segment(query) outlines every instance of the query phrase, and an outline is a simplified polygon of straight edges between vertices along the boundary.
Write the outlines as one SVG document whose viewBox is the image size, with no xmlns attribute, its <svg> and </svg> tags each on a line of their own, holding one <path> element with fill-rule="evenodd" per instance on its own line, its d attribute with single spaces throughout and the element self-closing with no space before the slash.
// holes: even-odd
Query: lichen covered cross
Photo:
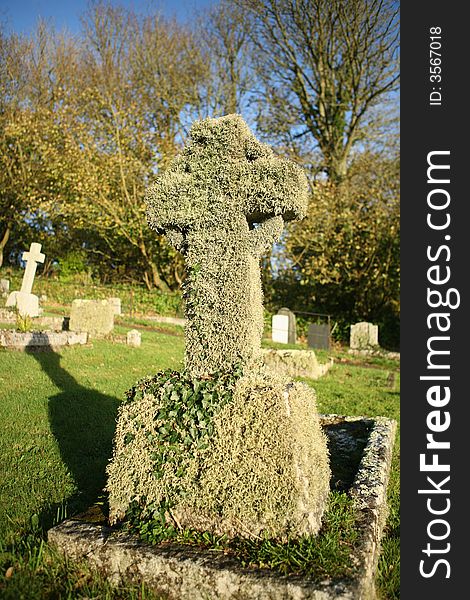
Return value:
<svg viewBox="0 0 470 600">
<path fill-rule="evenodd" d="M 186 317 L 186 369 L 191 376 L 198 377 L 232 369 L 237 365 L 247 366 L 258 358 L 263 328 L 263 308 L 259 261 L 261 256 L 280 237 L 285 221 L 303 218 L 307 203 L 307 180 L 302 170 L 290 161 L 276 157 L 271 149 L 257 140 L 239 115 L 196 121 L 191 128 L 188 143 L 182 152 L 148 190 L 146 196 L 148 222 L 151 228 L 166 237 L 185 257 L 186 271 L 184 290 Z"/>
</svg>

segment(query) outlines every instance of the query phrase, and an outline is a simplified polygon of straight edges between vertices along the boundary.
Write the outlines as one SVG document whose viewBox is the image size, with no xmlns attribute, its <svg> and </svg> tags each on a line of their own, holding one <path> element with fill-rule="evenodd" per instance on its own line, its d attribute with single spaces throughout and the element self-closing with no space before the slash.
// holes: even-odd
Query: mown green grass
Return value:
<svg viewBox="0 0 470 600">
<path fill-rule="evenodd" d="M 127 329 L 123 324 L 116 331 L 116 340 L 93 341 L 92 346 L 70 348 L 55 352 L 27 353 L 0 351 L 0 382 L 3 392 L 0 414 L 0 598 L 154 598 L 145 588 L 129 586 L 113 589 L 85 564 L 72 564 L 57 555 L 44 540 L 47 528 L 64 517 L 85 509 L 101 495 L 105 480 L 105 468 L 111 454 L 117 408 L 127 389 L 140 378 L 166 368 L 181 369 L 184 345 L 181 329 L 176 328 L 168 335 L 142 329 L 142 347 L 132 349 L 118 341 Z M 375 362 L 367 359 L 361 365 L 338 362 L 324 378 L 310 383 L 317 391 L 320 412 L 368 416 L 381 415 L 399 419 L 399 374 L 397 361 Z M 399 553 L 398 538 L 399 516 L 399 452 L 396 444 L 389 492 L 390 512 L 380 565 L 378 584 L 383 599 L 398 599 Z M 279 560 L 279 553 L 265 547 L 257 563 L 269 565 Z M 291 552 L 285 559 L 295 561 L 295 553 Z M 330 512 L 332 522 L 341 513 Z M 254 562 L 249 551 L 245 562 Z M 335 523 L 336 530 L 341 531 L 341 523 Z M 336 356 L 349 360 L 345 353 Z"/>
</svg>

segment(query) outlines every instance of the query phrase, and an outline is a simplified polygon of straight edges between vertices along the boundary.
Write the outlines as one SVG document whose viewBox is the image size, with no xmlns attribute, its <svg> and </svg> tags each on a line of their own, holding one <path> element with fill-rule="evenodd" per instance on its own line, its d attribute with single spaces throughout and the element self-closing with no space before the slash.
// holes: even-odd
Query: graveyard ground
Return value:
<svg viewBox="0 0 470 600">
<path fill-rule="evenodd" d="M 45 541 L 45 533 L 51 525 L 87 507 L 98 498 L 105 481 L 104 472 L 110 454 L 117 408 L 127 389 L 139 378 L 165 368 L 181 369 L 184 344 L 182 329 L 165 325 L 158 331 L 152 323 L 141 320 L 143 344 L 140 348 L 129 348 L 123 343 L 124 333 L 136 323 L 120 323 L 109 340 L 94 341 L 88 346 L 31 354 L 0 350 L 0 382 L 3 394 L 0 410 L 0 597 L 5 598 L 67 598 L 88 597 L 134 599 L 155 598 L 145 587 L 112 588 L 84 564 L 70 564 L 55 553 Z M 317 391 L 320 412 L 352 415 L 385 416 L 399 420 L 399 362 L 387 359 L 352 357 L 337 347 L 331 354 L 335 357 L 335 366 L 323 378 L 314 382 L 307 380 Z M 398 434 L 395 446 L 389 493 L 390 512 L 385 533 L 377 583 L 382 600 L 399 598 L 399 455 Z M 344 507 L 337 501 L 328 514 L 333 547 L 331 561 L 341 560 L 342 549 L 351 547 L 350 540 L 345 538 Z M 297 556 L 276 550 L 265 561 L 279 564 L 283 561 L 295 564 Z M 321 552 L 328 548 L 329 541 L 325 538 Z M 245 556 L 245 560 L 255 562 L 259 558 Z M 320 362 L 325 359 L 326 353 L 319 353 Z"/>
</svg>

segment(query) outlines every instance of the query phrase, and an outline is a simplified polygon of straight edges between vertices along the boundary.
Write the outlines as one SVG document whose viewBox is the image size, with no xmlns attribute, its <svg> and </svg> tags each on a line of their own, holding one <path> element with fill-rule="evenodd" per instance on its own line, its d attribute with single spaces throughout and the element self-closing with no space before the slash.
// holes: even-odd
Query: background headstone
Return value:
<svg viewBox="0 0 470 600">
<path fill-rule="evenodd" d="M 365 349 L 378 346 L 378 326 L 367 322 L 360 322 L 350 326 L 350 349 Z"/>
<path fill-rule="evenodd" d="M 141 334 L 138 330 L 134 329 L 127 332 L 127 345 L 128 345 L 132 347 L 140 347 L 141 345 Z"/>
<path fill-rule="evenodd" d="M 105 300 L 98 300 L 76 299 L 72 303 L 69 325 L 70 331 L 82 332 L 86 332 L 91 335 L 97 336 L 109 334 L 113 330 L 114 324 L 114 308 Z"/>
<path fill-rule="evenodd" d="M 114 315 L 120 315 L 122 314 L 121 309 L 121 298 L 116 297 L 112 297 L 107 299 L 108 303 L 112 306 L 114 311 Z"/>
<path fill-rule="evenodd" d="M 4 297 L 6 297 L 7 296 L 9 292 L 10 282 L 8 279 L 0 279 L 0 295 Z"/>
<path fill-rule="evenodd" d="M 274 342 L 288 344 L 288 332 L 289 320 L 287 315 L 277 315 L 272 316 L 272 341 Z"/>
<path fill-rule="evenodd" d="M 296 318 L 294 313 L 290 309 L 283 307 L 273 316 L 272 325 L 272 341 L 289 344 L 296 344 Z M 284 319 L 280 319 L 277 317 L 287 317 L 287 321 Z"/>
<path fill-rule="evenodd" d="M 307 340 L 308 347 L 312 348 L 329 350 L 331 345 L 330 340 L 330 324 L 310 324 L 308 329 Z"/>
</svg>

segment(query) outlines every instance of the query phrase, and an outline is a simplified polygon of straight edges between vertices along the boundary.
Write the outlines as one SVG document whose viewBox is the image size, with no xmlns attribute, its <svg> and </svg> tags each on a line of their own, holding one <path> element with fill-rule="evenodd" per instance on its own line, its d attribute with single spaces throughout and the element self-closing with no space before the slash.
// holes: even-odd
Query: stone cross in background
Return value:
<svg viewBox="0 0 470 600">
<path fill-rule="evenodd" d="M 32 243 L 30 246 L 30 250 L 23 253 L 22 258 L 26 263 L 21 289 L 21 293 L 31 294 L 38 263 L 44 263 L 45 258 L 45 254 L 41 253 L 41 244 L 37 243 Z"/>
<path fill-rule="evenodd" d="M 307 180 L 302 170 L 293 162 L 276 157 L 271 149 L 257 140 L 239 115 L 228 116 L 198 121 L 191 127 L 188 145 L 146 193 L 147 214 L 150 227 L 167 238 L 184 256 L 186 268 L 184 290 L 186 317 L 186 369 L 191 376 L 199 377 L 249 364 L 258 359 L 264 323 L 259 258 L 280 237 L 285 221 L 303 218 L 307 207 Z"/>
<path fill-rule="evenodd" d="M 17 307 L 19 313 L 23 316 L 27 316 L 34 317 L 39 316 L 39 302 L 38 297 L 31 293 L 38 263 L 43 263 L 45 259 L 45 254 L 41 253 L 41 244 L 37 243 L 32 243 L 29 250 L 23 253 L 22 258 L 26 263 L 25 271 L 23 277 L 21 289 L 19 292 L 12 292 L 9 296 L 6 303 L 6 307 Z"/>
</svg>

